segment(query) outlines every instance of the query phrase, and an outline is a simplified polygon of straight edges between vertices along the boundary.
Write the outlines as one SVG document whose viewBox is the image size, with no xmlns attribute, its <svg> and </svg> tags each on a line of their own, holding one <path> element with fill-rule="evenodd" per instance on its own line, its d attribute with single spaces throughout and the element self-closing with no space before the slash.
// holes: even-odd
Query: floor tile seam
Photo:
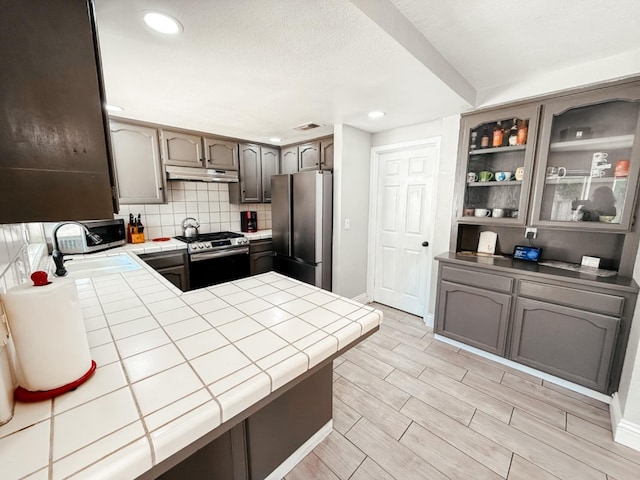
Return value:
<svg viewBox="0 0 640 480">
<path fill-rule="evenodd" d="M 353 478 L 353 477 L 360 468 L 369 457 L 363 452 L 364 457 L 362 460 L 347 479 L 345 480 L 349 480 Z M 345 438 L 345 440 L 352 444 L 358 451 L 362 451 L 357 447 L 349 440 Z"/>
<path fill-rule="evenodd" d="M 323 463 L 327 469 L 333 473 L 338 479 L 342 480 L 343 478 L 338 471 L 334 470 L 331 465 L 322 458 L 316 451 L 319 445 L 312 450 L 312 451 L 316 456 L 319 460 L 319 461 Z M 367 456 L 358 447 L 353 444 L 350 440 L 343 436 L 344 439 L 348 442 L 355 448 L 364 455 L 365 459 Z M 364 460 L 364 458 L 360 463 L 349 476 L 346 480 L 347 480 L 353 476 Z M 332 432 L 338 434 L 342 436 L 339 432 L 335 431 L 337 432 Z M 327 440 L 326 438 L 321 444 L 326 442 Z"/>
<path fill-rule="evenodd" d="M 589 410 L 592 409 L 599 411 L 609 413 L 602 409 L 601 409 L 588 403 L 563 394 L 554 390 L 546 388 L 542 385 L 532 384 L 539 388 L 543 388 L 552 392 L 551 396 L 552 402 L 543 402 L 549 404 L 549 405 L 562 410 L 569 414 L 573 415 L 591 423 L 595 423 L 591 421 L 592 416 Z M 554 397 L 555 394 L 562 395 L 564 398 L 556 400 Z M 570 410 L 566 407 L 576 407 L 579 410 Z M 566 401 L 567 405 L 563 405 L 560 403 L 554 403 L 556 402 L 562 402 Z M 579 402 L 579 404 L 575 406 L 574 402 Z M 592 412 L 595 418 L 596 412 Z M 505 387 L 511 388 L 507 384 Z M 520 393 L 526 393 L 525 391 Z"/>
<path fill-rule="evenodd" d="M 639 451 L 629 448 L 634 451 L 627 454 L 613 450 L 612 450 L 592 441 L 592 440 L 572 431 L 566 430 L 566 432 L 571 434 L 592 445 L 594 445 L 604 449 L 623 458 L 628 461 L 637 465 L 638 465 L 640 469 L 640 456 L 636 459 L 630 458 L 629 455 L 634 456 L 640 455 Z M 597 427 L 604 428 L 587 420 L 577 417 L 582 420 L 591 424 Z M 619 444 L 611 439 L 612 442 L 614 442 L 613 446 L 627 447 L 622 444 Z M 568 413 L 569 416 L 574 414 Z"/>
<path fill-rule="evenodd" d="M 528 409 L 513 403 L 513 401 L 507 401 L 486 392 L 481 388 L 473 386 L 463 381 L 461 383 L 495 400 L 510 406 L 514 408 L 518 408 L 552 425 L 548 421 L 541 417 L 540 412 L 535 412 L 532 410 L 537 410 L 537 407 L 530 408 Z M 501 385 L 517 394 L 520 394 L 526 396 L 528 400 L 532 400 L 534 405 L 538 403 L 542 404 L 546 408 L 550 408 L 556 410 L 556 413 L 562 414 L 566 417 L 567 412 L 552 406 L 543 401 L 519 391 L 510 388 L 504 385 L 493 382 L 497 385 Z M 518 401 L 519 405 L 525 402 Z M 486 379 L 487 381 L 491 381 L 490 379 Z"/>
<path fill-rule="evenodd" d="M 543 435 L 544 439 L 536 437 L 523 430 L 517 426 L 510 424 L 511 427 L 537 440 L 555 450 L 563 453 L 568 456 L 592 469 L 599 471 L 606 475 L 610 474 L 598 466 L 591 465 L 556 446 L 550 443 L 545 439 L 549 438 Z M 635 465 L 636 463 L 629 460 L 618 454 L 598 445 L 594 445 L 595 450 L 606 457 L 612 456 L 617 457 L 611 461 L 618 462 L 627 462 Z M 591 443 L 572 433 L 556 427 L 551 426 L 560 432 L 570 436 L 573 440 L 577 440 L 578 444 L 582 441 L 587 443 Z M 520 411 L 522 413 L 528 413 Z"/>
<path fill-rule="evenodd" d="M 608 413 L 609 411 L 609 405 L 603 403 L 605 408 L 601 408 L 600 406 L 592 404 L 587 401 L 584 401 L 578 398 L 575 398 L 562 392 L 563 391 L 554 390 L 553 388 L 549 388 L 545 383 L 551 383 L 551 384 L 562 388 L 560 385 L 556 385 L 548 381 L 543 379 L 543 382 L 541 386 L 549 390 L 568 398 L 585 404 L 596 409 L 604 411 Z M 582 396 L 591 400 L 596 400 L 591 398 L 575 392 L 571 392 Z"/>
<path fill-rule="evenodd" d="M 464 456 L 473 463 L 477 463 L 484 468 L 500 476 L 490 468 L 473 457 L 463 450 L 452 444 L 443 437 L 433 432 L 428 428 L 412 420 L 411 424 L 407 428 L 401 437 L 396 441 L 408 449 L 424 461 L 447 478 L 452 478 L 418 452 L 414 450 L 408 445 L 402 442 L 402 439 L 414 422 L 417 427 L 423 428 L 433 435 L 441 440 Z"/>
<path fill-rule="evenodd" d="M 372 397 L 376 400 L 381 403 L 385 406 L 391 409 L 396 413 L 400 415 L 409 422 L 413 421 L 403 413 L 396 409 L 392 406 L 388 404 L 377 398 L 372 394 L 363 389 L 358 385 L 352 382 L 348 379 L 342 376 L 341 377 L 349 384 L 349 388 L 355 389 L 359 391 L 361 396 L 363 393 L 365 397 L 368 396 Z M 346 405 L 353 409 L 361 418 L 365 418 L 369 421 L 378 426 L 378 423 L 374 419 L 370 419 L 366 414 L 362 413 L 349 405 Z M 347 404 L 343 400 L 342 403 Z M 349 430 L 355 426 L 354 424 Z"/>
<path fill-rule="evenodd" d="M 461 398 L 447 390 L 445 385 L 436 385 L 432 383 L 426 382 L 420 378 L 415 379 L 426 384 L 452 397 L 457 401 L 476 410 L 478 410 L 503 423 L 501 419 L 495 417 L 493 413 L 487 411 L 480 406 L 472 405 L 468 401 Z M 473 390 L 481 396 L 485 396 L 495 401 L 503 404 L 513 410 L 514 406 L 505 401 L 495 397 L 464 382 L 463 381 L 467 374 L 465 373 L 464 377 L 460 380 L 445 376 L 451 380 Z M 430 367 L 426 367 L 425 371 L 430 369 Z M 435 374 L 439 372 L 434 370 Z"/>
</svg>

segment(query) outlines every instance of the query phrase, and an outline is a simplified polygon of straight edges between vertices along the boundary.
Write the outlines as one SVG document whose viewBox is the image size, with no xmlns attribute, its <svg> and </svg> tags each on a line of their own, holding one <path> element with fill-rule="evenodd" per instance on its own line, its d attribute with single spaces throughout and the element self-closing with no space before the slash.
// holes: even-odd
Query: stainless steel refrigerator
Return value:
<svg viewBox="0 0 640 480">
<path fill-rule="evenodd" d="M 333 194 L 332 173 L 324 171 L 309 171 L 290 174 L 272 176 L 271 182 L 272 188 L 272 236 L 274 255 L 274 270 L 278 272 L 327 290 L 331 290 L 332 266 L 332 198 Z"/>
</svg>

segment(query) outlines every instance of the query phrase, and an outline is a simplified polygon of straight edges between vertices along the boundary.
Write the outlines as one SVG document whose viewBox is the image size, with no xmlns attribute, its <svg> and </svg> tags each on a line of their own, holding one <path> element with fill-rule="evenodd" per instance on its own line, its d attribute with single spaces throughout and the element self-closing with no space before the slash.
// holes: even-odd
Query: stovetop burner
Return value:
<svg viewBox="0 0 640 480">
<path fill-rule="evenodd" d="M 196 237 L 192 237 L 176 236 L 175 238 L 186 243 L 202 242 L 211 241 L 223 240 L 227 239 L 244 237 L 244 235 L 238 233 L 232 232 L 217 232 L 213 233 L 198 234 Z"/>
</svg>

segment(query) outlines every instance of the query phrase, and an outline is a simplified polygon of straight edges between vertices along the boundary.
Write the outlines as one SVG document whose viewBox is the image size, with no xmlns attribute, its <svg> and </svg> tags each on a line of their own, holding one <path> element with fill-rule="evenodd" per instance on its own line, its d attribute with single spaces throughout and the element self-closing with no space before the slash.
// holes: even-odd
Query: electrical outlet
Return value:
<svg viewBox="0 0 640 480">
<path fill-rule="evenodd" d="M 527 227 L 525 230 L 525 238 L 531 239 L 535 239 L 537 236 L 537 228 L 531 228 Z"/>
</svg>

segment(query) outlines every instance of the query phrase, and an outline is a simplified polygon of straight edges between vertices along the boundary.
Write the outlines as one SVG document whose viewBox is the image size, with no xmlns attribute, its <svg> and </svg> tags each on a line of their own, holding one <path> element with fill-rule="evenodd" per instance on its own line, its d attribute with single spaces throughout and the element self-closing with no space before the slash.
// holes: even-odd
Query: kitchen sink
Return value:
<svg viewBox="0 0 640 480">
<path fill-rule="evenodd" d="M 65 266 L 69 277 L 80 278 L 89 278 L 104 275 L 132 271 L 140 269 L 140 265 L 127 255 L 113 255 L 94 258 L 74 258 L 66 259 Z"/>
</svg>

